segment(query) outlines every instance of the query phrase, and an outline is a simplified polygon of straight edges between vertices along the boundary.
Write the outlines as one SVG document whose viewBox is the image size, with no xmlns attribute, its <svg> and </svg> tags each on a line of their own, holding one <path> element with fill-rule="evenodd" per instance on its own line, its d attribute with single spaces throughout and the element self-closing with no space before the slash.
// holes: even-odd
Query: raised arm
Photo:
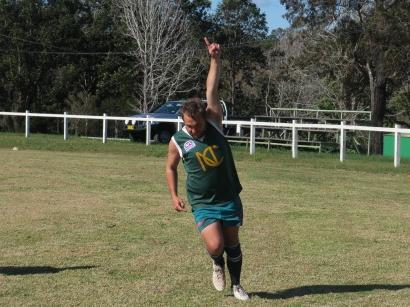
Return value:
<svg viewBox="0 0 410 307">
<path fill-rule="evenodd" d="M 209 70 L 206 84 L 207 112 L 207 117 L 212 120 L 221 128 L 222 128 L 223 111 L 219 101 L 219 96 L 218 92 L 220 73 L 220 57 L 221 49 L 219 45 L 220 44 L 212 43 L 212 45 L 206 37 L 204 39 L 210 55 L 210 66 Z"/>
<path fill-rule="evenodd" d="M 178 176 L 177 169 L 180 159 L 179 153 L 177 148 L 173 141 L 174 140 L 170 140 L 169 146 L 166 167 L 166 177 L 169 190 L 171 195 L 173 208 L 177 211 L 186 211 L 185 205 L 181 198 L 179 198 L 177 189 L 178 185 Z"/>
</svg>

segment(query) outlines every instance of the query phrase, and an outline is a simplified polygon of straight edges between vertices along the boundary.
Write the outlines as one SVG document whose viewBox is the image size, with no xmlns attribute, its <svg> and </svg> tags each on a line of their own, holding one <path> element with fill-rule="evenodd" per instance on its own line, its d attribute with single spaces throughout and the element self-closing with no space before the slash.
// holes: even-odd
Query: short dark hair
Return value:
<svg viewBox="0 0 410 307">
<path fill-rule="evenodd" d="M 204 119 L 206 116 L 206 105 L 201 99 L 197 97 L 193 97 L 186 100 L 181 109 L 182 115 L 186 114 L 190 116 L 191 117 L 202 116 Z"/>
</svg>

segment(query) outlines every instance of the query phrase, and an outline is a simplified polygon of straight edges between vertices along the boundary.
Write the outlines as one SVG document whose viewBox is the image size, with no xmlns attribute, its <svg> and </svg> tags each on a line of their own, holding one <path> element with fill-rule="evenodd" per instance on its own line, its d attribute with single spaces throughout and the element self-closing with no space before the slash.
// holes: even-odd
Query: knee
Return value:
<svg viewBox="0 0 410 307">
<path fill-rule="evenodd" d="M 217 256 L 223 254 L 224 250 L 224 244 L 223 240 L 217 239 L 207 242 L 207 250 L 209 254 Z"/>
</svg>

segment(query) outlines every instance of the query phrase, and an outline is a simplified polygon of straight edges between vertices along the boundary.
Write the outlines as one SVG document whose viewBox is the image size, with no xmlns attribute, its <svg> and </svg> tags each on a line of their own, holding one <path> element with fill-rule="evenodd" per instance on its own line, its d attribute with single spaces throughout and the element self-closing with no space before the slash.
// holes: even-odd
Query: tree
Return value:
<svg viewBox="0 0 410 307">
<path fill-rule="evenodd" d="M 389 87 L 393 84 L 392 80 L 403 65 L 406 58 L 408 75 L 408 58 L 407 54 L 410 42 L 409 32 L 410 6 L 410 1 L 388 0 L 368 0 L 346 1 L 342 0 L 322 1 L 292 0 L 280 0 L 286 7 L 287 11 L 286 15 L 295 30 L 311 32 L 317 31 L 322 32 L 327 31 L 336 33 L 340 36 L 344 36 L 355 43 L 356 49 L 353 54 L 353 58 L 363 69 L 367 76 L 370 95 L 370 106 L 372 113 L 373 123 L 378 126 L 383 126 L 387 101 L 389 97 Z M 372 141 L 372 153 L 381 153 L 382 143 L 381 134 L 376 133 Z"/>
<path fill-rule="evenodd" d="M 196 77 L 197 73 L 196 68 L 191 65 L 194 58 L 195 49 L 193 45 L 188 17 L 184 14 L 178 1 L 170 0 L 119 0 L 118 4 L 121 11 L 121 17 L 126 26 L 126 30 L 124 34 L 132 38 L 134 44 L 132 54 L 136 62 L 136 69 L 141 72 L 141 81 L 137 92 L 139 100 L 135 107 L 137 111 L 146 112 L 162 100 L 166 100 L 179 91 L 187 91 L 191 89 L 183 87 Z"/>
<path fill-rule="evenodd" d="M 408 80 L 406 84 L 401 88 L 394 93 L 390 101 L 389 100 L 388 110 L 391 114 L 387 117 L 390 119 L 393 119 L 395 122 L 405 126 L 410 127 L 410 80 Z"/>
<path fill-rule="evenodd" d="M 138 78 L 138 71 L 133 66 L 133 58 L 127 52 L 131 43 L 131 39 L 123 35 L 126 26 L 118 20 L 118 8 L 114 1 L 110 0 L 93 0 L 89 1 L 89 9 L 87 12 L 89 21 L 83 31 L 86 38 L 86 49 L 92 52 L 101 53 L 101 55 L 96 55 L 85 59 L 85 66 L 81 69 L 86 72 L 88 67 L 92 70 L 95 80 L 93 85 L 96 91 L 91 94 L 96 96 L 95 102 L 99 112 L 104 113 L 120 115 L 126 115 L 131 113 L 135 98 L 134 88 Z M 79 92 L 83 91 L 83 88 L 78 88 Z"/>
<path fill-rule="evenodd" d="M 89 100 L 95 113 L 113 109 L 108 104 L 119 105 L 118 101 L 122 101 L 122 107 L 117 109 L 116 113 L 125 114 L 130 113 L 126 103 L 132 99 L 132 89 L 131 85 L 135 84 L 136 74 L 130 63 L 130 58 L 120 53 L 130 45 L 120 33 L 120 25 L 116 24 L 114 19 L 115 13 L 111 0 L 57 0 L 41 1 L 23 0 L 21 1 L 0 1 L 0 47 L 2 51 L 0 55 L 0 109 L 8 111 L 23 111 L 58 113 L 72 109 L 73 100 L 78 99 L 75 104 L 80 105 L 85 100 L 80 97 L 94 97 Z M 32 123 L 32 130 L 45 132 L 58 130 L 58 121 L 56 126 L 50 125 L 48 121 L 38 119 Z M 6 130 L 21 130 L 21 118 L 12 117 L 10 122 L 3 121 L 2 125 Z M 81 112 L 77 106 L 76 112 Z"/>
<path fill-rule="evenodd" d="M 228 91 L 227 95 L 232 109 L 232 113 L 240 113 L 244 115 L 250 111 L 249 106 L 245 106 L 246 102 L 250 97 L 243 97 L 245 94 L 243 88 L 247 85 L 251 85 L 254 78 L 254 73 L 258 66 L 264 64 L 265 59 L 261 48 L 258 44 L 258 41 L 266 38 L 267 32 L 266 19 L 265 14 L 261 13 L 259 8 L 250 0 L 223 0 L 218 6 L 214 17 L 217 28 L 216 40 L 224 46 L 223 51 L 223 56 L 224 66 L 223 72 L 226 77 L 222 79 L 222 82 L 228 81 Z M 240 107 L 243 103 L 243 108 Z"/>
<path fill-rule="evenodd" d="M 364 95 L 367 92 L 365 71 L 356 58 L 355 53 L 357 49 L 357 44 L 355 40 L 340 35 L 337 28 L 332 31 L 318 31 L 310 33 L 299 33 L 299 40 L 302 46 L 302 51 L 296 58 L 294 62 L 295 66 L 302 68 L 305 72 L 308 81 L 313 85 L 314 90 L 317 94 L 306 99 L 313 98 L 315 99 L 310 101 L 312 106 L 320 108 L 330 108 L 340 110 L 362 110 L 366 108 L 368 98 Z"/>
<path fill-rule="evenodd" d="M 213 26 L 211 15 L 209 15 L 209 11 L 211 7 L 211 0 L 180 0 L 181 8 L 188 18 L 190 23 L 191 30 L 194 40 L 199 40 L 197 41 L 203 46 L 203 37 L 207 35 Z"/>
</svg>

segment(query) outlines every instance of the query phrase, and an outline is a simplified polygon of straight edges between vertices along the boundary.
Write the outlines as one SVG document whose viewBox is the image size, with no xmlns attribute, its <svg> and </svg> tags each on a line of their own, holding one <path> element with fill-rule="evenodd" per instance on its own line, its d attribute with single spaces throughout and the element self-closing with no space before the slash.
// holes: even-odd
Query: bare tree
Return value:
<svg viewBox="0 0 410 307">
<path fill-rule="evenodd" d="M 134 107 L 135 111 L 147 112 L 162 99 L 168 99 L 177 92 L 188 91 L 193 88 L 184 88 L 198 75 L 193 64 L 195 49 L 192 42 L 189 20 L 182 10 L 178 0 L 119 0 L 120 16 L 126 26 L 126 35 L 130 36 L 135 44 L 135 49 L 131 52 L 137 63 L 137 68 L 142 74 L 140 83 L 137 92 L 138 101 Z"/>
<path fill-rule="evenodd" d="M 327 30 L 319 31 L 305 34 L 307 43 L 305 47 L 305 52 L 314 60 L 307 65 L 309 70 L 312 75 L 317 75 L 318 84 L 323 95 L 333 106 L 333 108 L 343 110 L 365 110 L 367 100 L 364 92 L 363 83 L 366 84 L 366 80 L 362 79 L 363 70 L 357 60 L 355 55 L 358 51 L 359 45 L 351 40 L 349 44 L 342 42 L 336 34 Z M 320 53 L 320 58 L 314 55 Z"/>
<path fill-rule="evenodd" d="M 297 61 L 305 51 L 304 41 L 303 37 L 299 37 L 298 33 L 285 32 L 281 38 L 278 45 L 278 50 L 282 50 L 282 55 L 274 58 L 272 62 L 270 62 L 268 67 L 272 74 L 276 96 L 275 107 L 300 108 L 314 108 L 317 103 L 323 95 L 323 90 L 320 85 L 320 81 L 319 76 L 311 71 L 308 67 L 298 64 Z"/>
<path fill-rule="evenodd" d="M 354 54 L 358 48 L 357 44 L 343 45 L 335 34 L 326 30 L 312 32 L 306 31 L 302 33 L 288 31 L 283 33 L 279 42 L 278 48 L 283 51 L 282 56 L 273 58 L 272 62 L 268 66 L 274 80 L 276 99 L 275 104 L 281 107 L 318 108 L 323 102 L 335 109 L 365 110 L 365 108 L 361 85 L 353 85 L 361 90 L 352 91 L 352 84 L 358 82 L 357 78 L 362 76 L 362 71 L 359 64 L 355 60 Z"/>
</svg>

